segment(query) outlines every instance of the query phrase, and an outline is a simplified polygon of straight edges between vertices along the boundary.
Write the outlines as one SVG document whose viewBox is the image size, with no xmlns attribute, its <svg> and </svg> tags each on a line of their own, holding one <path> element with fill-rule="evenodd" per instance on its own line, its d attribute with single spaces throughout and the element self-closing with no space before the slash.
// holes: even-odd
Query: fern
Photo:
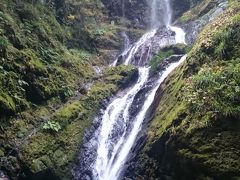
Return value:
<svg viewBox="0 0 240 180">
<path fill-rule="evenodd" d="M 61 129 L 61 125 L 57 122 L 53 121 L 49 121 L 47 122 L 43 125 L 43 129 L 46 130 L 50 130 L 56 132 L 57 132 Z"/>
</svg>

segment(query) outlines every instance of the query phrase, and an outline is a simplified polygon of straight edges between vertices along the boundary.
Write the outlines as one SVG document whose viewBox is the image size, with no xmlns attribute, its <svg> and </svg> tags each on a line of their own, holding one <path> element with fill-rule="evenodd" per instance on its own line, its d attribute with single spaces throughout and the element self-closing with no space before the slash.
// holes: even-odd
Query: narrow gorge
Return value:
<svg viewBox="0 0 240 180">
<path fill-rule="evenodd" d="M 117 97 L 113 97 L 113 100 L 96 120 L 99 125 L 93 133 L 92 137 L 88 138 L 82 154 L 80 158 L 81 165 L 74 170 L 76 174 L 76 179 L 99 179 L 103 180 L 108 179 L 121 179 L 126 161 L 134 146 L 135 141 L 141 130 L 143 122 L 148 120 L 147 115 L 149 109 L 153 102 L 157 90 L 159 86 L 174 69 L 186 59 L 186 55 L 180 55 L 173 59 L 177 62 L 171 62 L 163 67 L 163 70 L 154 74 L 150 75 L 149 60 L 163 47 L 180 43 L 185 44 L 185 34 L 182 29 L 171 25 L 171 16 L 172 16 L 170 4 L 169 0 L 153 0 L 151 7 L 151 29 L 147 32 L 135 43 L 129 47 L 125 45 L 126 48 L 121 55 L 121 61 L 119 64 L 119 57 L 113 62 L 112 67 L 122 63 L 126 65 L 131 64 L 138 68 L 138 78 L 136 82 L 127 89 L 125 89 L 117 94 Z M 157 38 L 161 39 L 161 42 L 154 40 Z M 163 19 L 159 21 L 160 17 Z"/>
<path fill-rule="evenodd" d="M 41 1 L 2 0 L 0 4 L 0 121 L 0 179 L 39 180 L 71 179 L 80 180 L 146 180 L 150 179 L 171 180 L 236 180 L 240 178 L 240 130 L 240 4 L 238 0 L 185 0 L 181 1 L 173 0 L 48 0 Z"/>
</svg>

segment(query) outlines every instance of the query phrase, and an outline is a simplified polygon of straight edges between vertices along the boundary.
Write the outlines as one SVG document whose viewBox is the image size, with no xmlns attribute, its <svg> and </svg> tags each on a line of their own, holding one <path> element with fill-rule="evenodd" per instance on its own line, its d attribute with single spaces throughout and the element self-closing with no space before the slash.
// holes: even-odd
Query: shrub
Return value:
<svg viewBox="0 0 240 180">
<path fill-rule="evenodd" d="M 0 49 L 2 47 L 6 47 L 8 44 L 8 40 L 4 37 L 0 37 Z"/>
<path fill-rule="evenodd" d="M 149 63 L 149 64 L 151 67 L 151 72 L 153 72 L 157 71 L 159 65 L 163 63 L 164 60 L 175 53 L 174 50 L 170 49 L 169 49 L 165 51 L 164 50 L 162 51 L 151 59 Z"/>
<path fill-rule="evenodd" d="M 102 28 L 97 28 L 95 32 L 95 35 L 100 36 L 102 36 L 106 34 L 106 30 Z"/>
<path fill-rule="evenodd" d="M 52 121 L 46 121 L 48 122 L 44 123 L 43 128 L 45 130 L 50 130 L 56 132 L 58 132 L 61 128 L 60 124 L 58 122 Z"/>
<path fill-rule="evenodd" d="M 190 90 L 189 98 L 190 106 L 190 110 L 194 112 L 198 112 L 199 115 L 203 115 L 207 112 L 210 111 L 216 114 L 220 114 L 224 116 L 239 116 L 240 112 L 240 98 L 239 100 L 240 94 L 240 64 L 235 61 L 226 67 L 217 66 L 213 68 L 211 67 L 205 67 L 200 70 L 200 72 L 191 79 L 191 84 L 188 90 Z"/>
</svg>

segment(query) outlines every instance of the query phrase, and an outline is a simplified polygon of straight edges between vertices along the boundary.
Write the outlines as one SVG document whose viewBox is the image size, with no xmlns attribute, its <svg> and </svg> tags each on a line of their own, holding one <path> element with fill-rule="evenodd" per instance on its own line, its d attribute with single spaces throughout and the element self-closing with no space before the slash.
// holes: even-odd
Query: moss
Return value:
<svg viewBox="0 0 240 180">
<path fill-rule="evenodd" d="M 190 51 L 191 47 L 184 44 L 176 44 L 178 45 L 173 45 L 162 48 L 161 51 L 150 60 L 149 64 L 151 67 L 151 73 L 154 73 L 160 69 L 161 65 L 163 65 L 165 60 L 166 60 L 172 56 L 173 55 L 181 55 L 186 54 Z"/>
<path fill-rule="evenodd" d="M 181 23 L 185 23 L 191 20 L 194 20 L 201 16 L 201 15 L 206 13 L 207 11 L 211 10 L 214 5 L 214 3 L 209 0 L 203 0 L 196 3 L 196 5 L 186 12 L 180 17 L 178 21 Z"/>
<path fill-rule="evenodd" d="M 160 101 L 155 115 L 148 130 L 148 139 L 146 144 L 140 154 L 140 158 L 138 162 L 137 173 L 145 178 L 162 178 L 169 176 L 174 179 L 204 179 L 208 178 L 217 179 L 233 179 L 239 176 L 239 143 L 237 139 L 239 135 L 238 129 L 239 127 L 239 98 L 234 97 L 239 95 L 235 88 L 239 86 L 237 75 L 233 75 L 239 65 L 239 44 L 234 39 L 238 40 L 239 28 L 239 7 L 235 0 L 234 6 L 231 6 L 213 22 L 206 26 L 190 52 L 187 59 L 184 64 L 168 77 L 160 89 Z M 200 108 L 191 110 L 196 102 Z M 152 171 L 144 171 L 147 167 Z M 208 93 L 210 95 L 205 97 Z"/>
<path fill-rule="evenodd" d="M 1 113 L 15 113 L 16 109 L 16 106 L 12 98 L 8 95 L 4 93 L 1 93 L 0 100 L 0 109 Z"/>
<path fill-rule="evenodd" d="M 5 154 L 3 150 L 1 148 L 0 150 L 0 157 L 3 157 Z"/>
<path fill-rule="evenodd" d="M 41 128 L 33 135 L 29 141 L 22 145 L 21 150 L 22 153 L 21 160 L 26 163 L 27 167 L 30 167 L 30 171 L 35 173 L 49 168 L 55 173 L 59 176 L 63 178 L 67 178 L 71 177 L 69 169 L 75 160 L 78 154 L 79 148 L 82 142 L 85 130 L 89 127 L 100 106 L 101 101 L 109 97 L 118 90 L 121 86 L 116 82 L 126 81 L 127 78 L 132 78 L 132 74 L 136 71 L 133 67 L 123 66 L 115 68 L 119 75 L 116 81 L 108 77 L 113 76 L 114 72 L 113 68 L 108 69 L 97 82 L 95 82 L 86 95 L 82 95 L 80 99 L 71 101 L 63 106 L 53 113 L 49 119 L 56 122 L 59 122 L 62 127 L 62 129 L 56 133 L 52 133 L 49 131 L 45 131 Z M 46 111 L 43 107 L 43 109 L 37 113 L 43 114 Z M 112 83 L 115 82 L 116 84 Z"/>
<path fill-rule="evenodd" d="M 34 159 L 31 165 L 31 169 L 33 173 L 36 173 L 40 171 L 46 170 L 48 168 L 53 166 L 53 165 L 48 156 L 42 156 L 42 157 L 38 159 Z"/>
<path fill-rule="evenodd" d="M 2 48 L 7 46 L 8 44 L 8 40 L 4 37 L 0 37 L 0 47 Z"/>
<path fill-rule="evenodd" d="M 57 112 L 56 113 L 52 119 L 60 123 L 60 125 L 64 127 L 72 121 L 73 121 L 78 118 L 82 118 L 85 115 L 86 111 L 83 107 L 82 108 L 81 102 L 77 101 L 73 102 L 70 102 L 72 103 L 66 105 Z"/>
</svg>

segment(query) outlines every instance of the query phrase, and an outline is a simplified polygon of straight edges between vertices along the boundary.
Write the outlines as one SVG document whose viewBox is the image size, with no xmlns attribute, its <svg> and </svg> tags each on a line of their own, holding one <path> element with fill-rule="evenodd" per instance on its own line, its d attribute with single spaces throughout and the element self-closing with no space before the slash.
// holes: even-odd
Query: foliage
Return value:
<svg viewBox="0 0 240 180">
<path fill-rule="evenodd" d="M 174 54 L 174 50 L 170 49 L 166 51 L 162 51 L 156 55 L 150 60 L 149 64 L 151 67 L 151 72 L 156 72 L 160 64 L 162 64 L 166 58 L 167 58 Z"/>
<path fill-rule="evenodd" d="M 1 37 L 0 35 L 0 48 L 3 47 L 7 46 L 8 45 L 8 41 L 5 37 Z"/>
<path fill-rule="evenodd" d="M 61 129 L 61 127 L 59 123 L 54 121 L 47 121 L 45 124 L 44 122 L 43 129 L 48 130 L 54 131 L 57 132 Z"/>
<path fill-rule="evenodd" d="M 173 55 L 183 55 L 188 53 L 191 49 L 192 48 L 191 45 L 179 44 L 175 44 L 177 45 L 173 45 L 167 46 L 161 49 L 159 53 L 152 58 L 149 63 L 149 64 L 151 67 L 151 72 L 153 73 L 157 71 L 158 69 L 163 63 L 166 59 Z"/>
<path fill-rule="evenodd" d="M 238 56 L 236 55 L 240 54 L 240 48 L 235 44 L 238 44 L 240 40 L 240 25 L 238 24 L 234 24 L 229 28 L 219 32 L 215 35 L 215 50 L 214 52 L 218 58 L 226 60 L 228 60 L 232 58 L 238 58 Z M 240 19 L 240 15 L 239 18 L 234 21 L 239 21 Z"/>
<path fill-rule="evenodd" d="M 4 168 L 9 168 L 9 177 L 18 179 L 14 176 L 25 173 L 20 167 L 27 167 L 30 173 L 36 173 L 50 168 L 60 177 L 67 180 L 71 175 L 69 169 L 75 159 L 80 146 L 82 142 L 85 129 L 89 127 L 103 100 L 111 96 L 131 78 L 134 73 L 137 77 L 137 70 L 132 67 L 122 67 L 112 68 L 101 75 L 96 75 L 92 65 L 102 65 L 106 62 L 106 58 L 113 48 L 112 44 L 119 46 L 120 42 L 115 25 L 106 20 L 100 0 L 84 0 L 79 3 L 65 1 L 67 7 L 65 17 L 71 14 L 75 17 L 74 21 L 59 24 L 56 18 L 55 10 L 52 6 L 51 1 L 45 6 L 36 1 L 12 1 L 4 0 L 0 4 L 0 36 L 4 41 L 6 52 L 0 54 L 0 117 L 2 121 L 1 127 L 3 140 L 1 146 L 1 150 L 8 151 L 9 147 L 18 149 L 21 154 L 21 158 L 15 158 L 16 153 L 3 164 Z M 84 87 L 85 84 L 94 84 L 82 94 L 77 91 L 79 87 Z M 10 169 L 7 164 L 15 164 Z"/>
<path fill-rule="evenodd" d="M 198 115 L 203 115 L 207 112 L 211 112 L 216 115 L 231 116 L 238 116 L 240 113 L 240 98 L 239 100 L 240 94 L 240 61 L 236 60 L 233 64 L 230 64 L 226 67 L 221 67 L 219 66 L 211 68 L 212 67 L 205 67 L 200 70 L 198 74 L 194 76 L 189 80 L 191 83 L 189 99 L 190 104 L 189 107 L 191 111 L 200 114 Z"/>
<path fill-rule="evenodd" d="M 204 13 L 202 12 L 206 13 L 212 8 L 208 8 L 212 5 L 210 0 L 201 0 L 199 1 L 190 1 L 189 3 L 191 4 L 192 8 L 190 9 L 182 15 L 179 19 L 179 20 L 181 23 L 185 23 L 191 20 L 193 20 L 199 17 Z"/>
<path fill-rule="evenodd" d="M 89 61 L 91 58 L 92 54 L 90 52 L 83 50 L 72 49 L 69 51 L 73 54 L 75 54 L 79 56 L 80 58 L 81 59 L 85 61 Z"/>
<path fill-rule="evenodd" d="M 171 178 L 183 177 L 183 179 L 220 179 L 223 177 L 230 179 L 234 179 L 239 172 L 240 165 L 238 156 L 239 152 L 239 139 L 240 95 L 239 91 L 240 83 L 240 67 L 239 34 L 240 30 L 239 25 L 239 17 L 240 8 L 238 0 L 232 5 L 228 9 L 211 23 L 206 26 L 195 43 L 185 62 L 170 75 L 160 87 L 159 104 L 157 108 L 156 113 L 148 129 L 148 140 L 140 155 L 141 159 L 137 163 L 140 168 L 138 175 L 144 174 L 143 178 L 156 178 L 164 172 L 169 171 L 163 178 L 167 176 Z M 179 164 L 185 164 L 181 170 Z M 171 162 L 165 166 L 165 161 Z M 146 166 L 149 170 L 145 174 Z M 192 171 L 185 171 L 190 168 Z M 164 148 L 164 152 L 159 150 Z"/>
<path fill-rule="evenodd" d="M 63 92 L 65 98 L 67 98 L 73 96 L 74 94 L 73 90 L 69 87 L 67 86 L 68 87 L 64 87 Z"/>
<path fill-rule="evenodd" d="M 95 35 L 100 36 L 102 36 L 106 34 L 106 30 L 102 28 L 97 28 L 95 31 Z"/>
</svg>

